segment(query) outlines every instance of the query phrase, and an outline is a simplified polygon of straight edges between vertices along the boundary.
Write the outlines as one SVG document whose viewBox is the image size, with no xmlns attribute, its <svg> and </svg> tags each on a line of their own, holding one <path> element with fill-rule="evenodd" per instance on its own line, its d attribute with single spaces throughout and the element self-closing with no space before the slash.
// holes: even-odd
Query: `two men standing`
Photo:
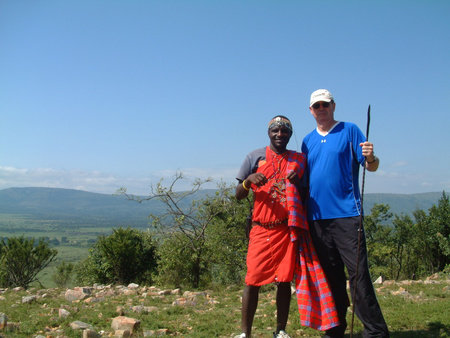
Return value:
<svg viewBox="0 0 450 338">
<path fill-rule="evenodd" d="M 305 137 L 302 144 L 302 154 L 295 153 L 302 170 L 291 170 L 288 165 L 291 152 L 285 150 L 293 131 L 289 120 L 283 116 L 277 116 L 269 125 L 270 147 L 250 153 L 239 172 L 236 193 L 238 199 L 245 197 L 251 188 L 256 193 L 255 208 L 253 216 L 254 231 L 261 230 L 261 243 L 274 240 L 273 244 L 255 245 L 256 232 L 250 234 L 249 253 L 247 259 L 248 269 L 243 300 L 242 325 L 243 333 L 238 337 L 249 337 L 258 296 L 259 286 L 268 282 L 278 282 L 277 308 L 279 316 L 276 337 L 289 337 L 285 331 L 290 293 L 281 291 L 292 278 L 292 259 L 301 267 L 299 263 L 305 260 L 304 267 L 313 261 L 324 274 L 324 289 L 318 290 L 321 297 L 329 297 L 329 288 L 334 299 L 330 301 L 332 314 L 331 318 L 326 318 L 328 310 L 318 305 L 314 316 L 321 324 L 314 328 L 326 331 L 326 337 L 343 337 L 347 324 L 345 319 L 349 301 L 346 289 L 345 266 L 349 274 L 352 296 L 357 278 L 356 303 L 356 313 L 364 325 L 363 337 L 389 337 L 388 330 L 376 298 L 369 273 L 365 237 L 361 236 L 361 242 L 358 246 L 358 232 L 362 211 L 358 180 L 360 164 L 370 171 L 376 171 L 380 160 L 375 156 L 372 143 L 368 142 L 358 127 L 352 123 L 335 121 L 334 114 L 336 104 L 332 95 L 328 90 L 320 89 L 311 94 L 310 109 L 318 127 Z M 288 222 L 286 217 L 303 217 L 303 206 L 299 195 L 301 177 L 308 192 L 306 200 L 308 222 L 304 221 L 309 231 L 292 233 L 291 237 L 298 241 L 296 258 L 292 258 L 292 246 L 286 231 L 297 229 Z M 311 326 L 301 309 L 312 308 L 304 304 L 304 289 L 322 283 L 299 267 L 295 274 L 301 324 Z M 277 270 L 289 265 L 287 277 L 280 281 L 276 272 L 262 282 L 266 271 L 272 271 L 275 260 Z M 278 241 L 274 235 L 265 233 L 271 229 L 283 229 L 285 247 L 280 251 L 272 249 L 278 247 Z M 256 213 L 258 204 L 264 205 L 263 214 L 272 215 L 268 223 L 262 223 L 259 219 L 261 213 Z M 286 200 L 300 200 L 293 208 L 286 205 Z M 286 195 L 286 186 L 293 186 L 293 196 Z M 317 257 L 313 246 L 309 244 L 309 232 L 317 252 Z M 266 258 L 258 252 L 274 252 Z M 312 253 L 305 256 L 303 244 Z M 280 163 L 285 163 L 288 169 L 281 169 Z M 356 270 L 359 247 L 358 277 Z M 268 197 L 259 201 L 258 195 Z M 281 209 L 274 209 L 273 205 L 280 205 Z M 304 161 L 307 167 L 303 175 Z M 271 201 L 272 189 L 275 200 Z M 257 260 L 253 256 L 256 251 L 258 256 Z M 271 168 L 266 175 L 265 168 Z M 281 159 L 273 160 L 279 155 Z M 256 282 L 250 281 L 256 277 Z"/>
</svg>

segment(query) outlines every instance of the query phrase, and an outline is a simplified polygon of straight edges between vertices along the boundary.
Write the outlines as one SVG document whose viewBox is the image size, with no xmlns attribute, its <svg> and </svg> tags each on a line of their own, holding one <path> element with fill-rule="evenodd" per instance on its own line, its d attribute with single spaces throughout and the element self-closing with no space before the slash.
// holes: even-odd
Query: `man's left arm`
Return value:
<svg viewBox="0 0 450 338">
<path fill-rule="evenodd" d="M 365 166 L 367 170 L 373 172 L 377 170 L 379 165 L 379 159 L 374 153 L 374 149 L 373 144 L 367 141 L 365 142 L 359 143 L 362 148 L 362 153 L 364 157 L 365 155 Z"/>
</svg>

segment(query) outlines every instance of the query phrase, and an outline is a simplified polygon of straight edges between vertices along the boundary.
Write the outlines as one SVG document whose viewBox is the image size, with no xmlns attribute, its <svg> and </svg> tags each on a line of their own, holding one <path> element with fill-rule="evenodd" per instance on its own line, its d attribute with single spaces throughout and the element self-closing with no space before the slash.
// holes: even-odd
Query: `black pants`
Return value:
<svg viewBox="0 0 450 338">
<path fill-rule="evenodd" d="M 310 224 L 311 235 L 320 261 L 330 286 L 336 305 L 339 318 L 341 325 L 326 332 L 329 337 L 343 337 L 347 326 L 346 319 L 347 307 L 350 305 L 346 288 L 346 279 L 344 267 L 346 267 L 349 275 L 351 294 L 353 298 L 355 280 L 358 243 L 358 232 L 360 217 L 354 217 L 313 221 Z M 389 333 L 375 294 L 368 267 L 367 253 L 364 229 L 361 238 L 355 311 L 364 326 L 363 337 L 389 337 Z"/>
</svg>

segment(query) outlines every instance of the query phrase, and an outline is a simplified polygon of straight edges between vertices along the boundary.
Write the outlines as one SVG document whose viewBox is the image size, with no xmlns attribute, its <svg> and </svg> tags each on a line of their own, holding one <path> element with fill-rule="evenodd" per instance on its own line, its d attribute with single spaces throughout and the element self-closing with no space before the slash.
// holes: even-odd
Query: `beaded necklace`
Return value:
<svg viewBox="0 0 450 338">
<path fill-rule="evenodd" d="M 268 176 L 268 181 L 273 183 L 270 188 L 269 193 L 272 200 L 272 203 L 277 202 L 281 203 L 282 205 L 286 207 L 286 189 L 285 176 L 281 172 L 281 162 L 286 158 L 288 153 L 287 151 L 280 155 L 277 154 L 270 150 L 271 161 L 273 170 L 273 174 L 269 177 Z"/>
</svg>

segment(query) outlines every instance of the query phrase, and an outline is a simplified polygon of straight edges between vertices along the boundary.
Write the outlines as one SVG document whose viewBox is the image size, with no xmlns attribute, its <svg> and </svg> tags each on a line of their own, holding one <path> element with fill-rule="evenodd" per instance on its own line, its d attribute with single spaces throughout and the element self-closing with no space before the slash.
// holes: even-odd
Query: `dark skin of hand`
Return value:
<svg viewBox="0 0 450 338">
<path fill-rule="evenodd" d="M 279 155 L 285 152 L 292 133 L 288 128 L 276 126 L 268 130 L 268 134 L 270 141 L 270 148 Z M 245 180 L 245 184 L 247 188 L 250 188 L 251 184 L 254 184 L 259 187 L 265 185 L 268 181 L 266 177 L 261 173 L 253 173 L 248 176 Z M 240 182 L 236 188 L 236 198 L 239 200 L 247 197 L 249 192 L 249 191 L 244 188 Z M 300 188 L 300 179 L 297 174 L 298 173 L 292 171 L 286 177 L 292 184 L 296 185 L 299 190 Z"/>
</svg>

